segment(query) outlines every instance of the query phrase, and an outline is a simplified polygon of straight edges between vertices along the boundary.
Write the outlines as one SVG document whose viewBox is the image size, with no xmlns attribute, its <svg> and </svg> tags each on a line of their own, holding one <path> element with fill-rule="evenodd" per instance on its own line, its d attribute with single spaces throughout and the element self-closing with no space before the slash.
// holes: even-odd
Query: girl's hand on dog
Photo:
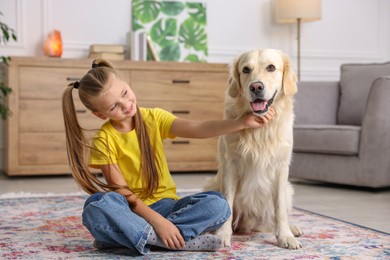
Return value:
<svg viewBox="0 0 390 260">
<path fill-rule="evenodd" d="M 259 116 L 252 113 L 248 113 L 243 119 L 244 120 L 244 124 L 246 127 L 247 128 L 258 128 L 262 127 L 266 124 L 270 122 L 272 120 L 276 113 L 274 109 L 271 107 L 269 107 L 268 111 L 266 114 Z"/>
</svg>

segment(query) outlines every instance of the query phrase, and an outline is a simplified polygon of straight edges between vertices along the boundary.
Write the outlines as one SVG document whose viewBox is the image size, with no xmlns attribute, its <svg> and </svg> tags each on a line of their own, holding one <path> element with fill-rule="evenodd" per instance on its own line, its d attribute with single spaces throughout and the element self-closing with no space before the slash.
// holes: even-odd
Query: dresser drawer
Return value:
<svg viewBox="0 0 390 260">
<path fill-rule="evenodd" d="M 20 144 L 19 161 L 20 165 L 39 165 L 56 164 L 67 165 L 68 161 L 66 152 L 66 148 L 65 133 L 21 133 L 20 136 Z"/>
<path fill-rule="evenodd" d="M 153 100 L 180 101 L 182 100 L 199 102 L 204 101 L 214 101 L 223 102 L 224 98 L 224 91 L 226 87 L 227 76 L 226 73 L 208 72 L 187 72 L 151 71 L 133 71 L 131 74 L 131 85 L 134 90 L 137 97 L 143 100 Z"/>
<path fill-rule="evenodd" d="M 20 92 L 19 94 L 21 99 L 61 99 L 64 88 L 74 81 L 82 79 L 80 78 L 87 73 L 89 68 L 84 69 L 58 68 L 49 68 L 22 67 L 20 70 Z M 125 71 L 121 71 L 121 76 L 129 83 L 129 72 Z"/>
<path fill-rule="evenodd" d="M 20 100 L 19 106 L 20 126 L 20 131 L 23 132 L 64 132 L 64 126 L 61 100 L 32 100 Z M 80 101 L 75 101 L 76 113 L 81 127 L 90 130 L 94 130 L 99 129 L 104 122 L 103 120 L 95 116 L 83 106 Z"/>
<path fill-rule="evenodd" d="M 177 101 L 173 102 L 161 101 L 147 101 L 139 100 L 138 105 L 142 107 L 154 108 L 155 107 L 161 108 L 169 112 L 170 112 L 178 117 L 193 120 L 214 120 L 223 118 L 223 104 L 219 102 L 212 102 L 214 103 L 206 102 L 191 102 Z"/>
<path fill-rule="evenodd" d="M 20 92 L 19 94 L 21 99 L 57 99 L 61 98 L 62 93 L 65 87 L 72 82 L 81 78 L 86 72 L 86 70 L 80 69 L 47 68 L 22 67 L 20 70 Z"/>
<path fill-rule="evenodd" d="M 19 164 L 22 165 L 68 165 L 68 161 L 66 149 L 66 138 L 65 133 L 58 133 L 51 132 L 47 133 L 20 133 Z M 91 142 L 93 134 L 95 133 L 89 132 L 86 133 L 87 142 Z"/>
<path fill-rule="evenodd" d="M 168 163 L 173 162 L 181 162 L 183 163 L 208 161 L 215 162 L 216 158 L 217 145 L 218 139 L 216 136 L 215 138 L 203 139 L 186 139 L 182 138 L 168 139 L 164 140 L 164 147 L 168 161 Z"/>
</svg>

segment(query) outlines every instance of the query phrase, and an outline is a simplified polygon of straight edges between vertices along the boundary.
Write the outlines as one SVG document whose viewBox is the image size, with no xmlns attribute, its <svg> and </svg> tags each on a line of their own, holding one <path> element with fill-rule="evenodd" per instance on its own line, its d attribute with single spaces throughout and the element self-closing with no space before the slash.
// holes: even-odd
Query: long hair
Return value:
<svg viewBox="0 0 390 260">
<path fill-rule="evenodd" d="M 100 181 L 94 173 L 90 169 L 88 165 L 88 159 L 91 149 L 96 149 L 89 144 L 83 129 L 80 125 L 77 118 L 73 97 L 73 89 L 78 89 L 78 93 L 81 101 L 87 109 L 94 111 L 98 111 L 90 101 L 94 97 L 100 95 L 107 85 L 111 76 L 120 77 L 110 62 L 102 59 L 98 59 L 93 62 L 92 68 L 79 81 L 70 84 L 63 92 L 62 103 L 63 116 L 65 125 L 67 154 L 72 175 L 80 187 L 89 194 L 92 194 L 101 191 L 114 191 L 120 188 L 125 188 L 131 191 L 129 187 L 125 187 L 118 185 L 111 185 Z M 141 154 L 141 166 L 143 185 L 142 191 L 140 195 L 141 199 L 152 197 L 157 190 L 159 185 L 159 176 L 158 165 L 155 159 L 155 155 L 151 145 L 148 130 L 145 124 L 140 111 L 137 106 L 137 112 L 134 118 L 134 123 Z M 133 195 L 130 202 L 135 203 L 136 199 Z M 110 156 L 106 159 L 110 162 Z M 96 140 L 100 142 L 105 140 Z"/>
</svg>

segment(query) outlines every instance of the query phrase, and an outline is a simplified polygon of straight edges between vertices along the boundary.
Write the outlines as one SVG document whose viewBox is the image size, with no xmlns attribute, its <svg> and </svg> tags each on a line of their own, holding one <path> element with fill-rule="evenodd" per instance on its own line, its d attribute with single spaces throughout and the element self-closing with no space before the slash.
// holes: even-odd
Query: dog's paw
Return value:
<svg viewBox="0 0 390 260">
<path fill-rule="evenodd" d="M 230 229 L 224 228 L 224 226 L 223 226 L 216 232 L 216 236 L 217 235 L 221 238 L 222 244 L 225 247 L 230 247 L 231 245 L 232 230 Z"/>
<path fill-rule="evenodd" d="M 221 235 L 222 245 L 225 247 L 231 247 L 231 235 Z"/>
<path fill-rule="evenodd" d="M 303 235 L 303 233 L 299 227 L 294 225 L 290 225 L 290 229 L 293 234 L 295 237 L 299 237 Z"/>
<path fill-rule="evenodd" d="M 298 249 L 302 248 L 302 246 L 298 240 L 295 237 L 291 236 L 281 236 L 283 237 L 278 237 L 278 245 L 281 247 L 291 249 Z"/>
</svg>

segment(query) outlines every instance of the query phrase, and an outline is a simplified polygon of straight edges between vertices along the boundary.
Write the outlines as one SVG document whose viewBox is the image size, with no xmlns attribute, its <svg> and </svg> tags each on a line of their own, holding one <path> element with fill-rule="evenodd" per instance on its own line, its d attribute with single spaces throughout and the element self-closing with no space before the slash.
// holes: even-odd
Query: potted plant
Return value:
<svg viewBox="0 0 390 260">
<path fill-rule="evenodd" d="M 9 110 L 5 101 L 6 96 L 12 91 L 10 87 L 6 86 L 5 85 L 3 81 L 2 77 L 0 77 L 0 116 L 2 119 L 6 119 L 9 113 Z M 0 45 L 5 44 L 6 44 L 11 40 L 16 41 L 17 39 L 14 29 L 10 28 L 6 23 L 4 23 L 0 20 L 1 35 L 0 36 Z M 7 56 L 0 56 L 0 62 L 2 66 L 7 65 L 11 58 Z M 0 15 L 4 15 L 1 13 L 0 11 Z"/>
</svg>

